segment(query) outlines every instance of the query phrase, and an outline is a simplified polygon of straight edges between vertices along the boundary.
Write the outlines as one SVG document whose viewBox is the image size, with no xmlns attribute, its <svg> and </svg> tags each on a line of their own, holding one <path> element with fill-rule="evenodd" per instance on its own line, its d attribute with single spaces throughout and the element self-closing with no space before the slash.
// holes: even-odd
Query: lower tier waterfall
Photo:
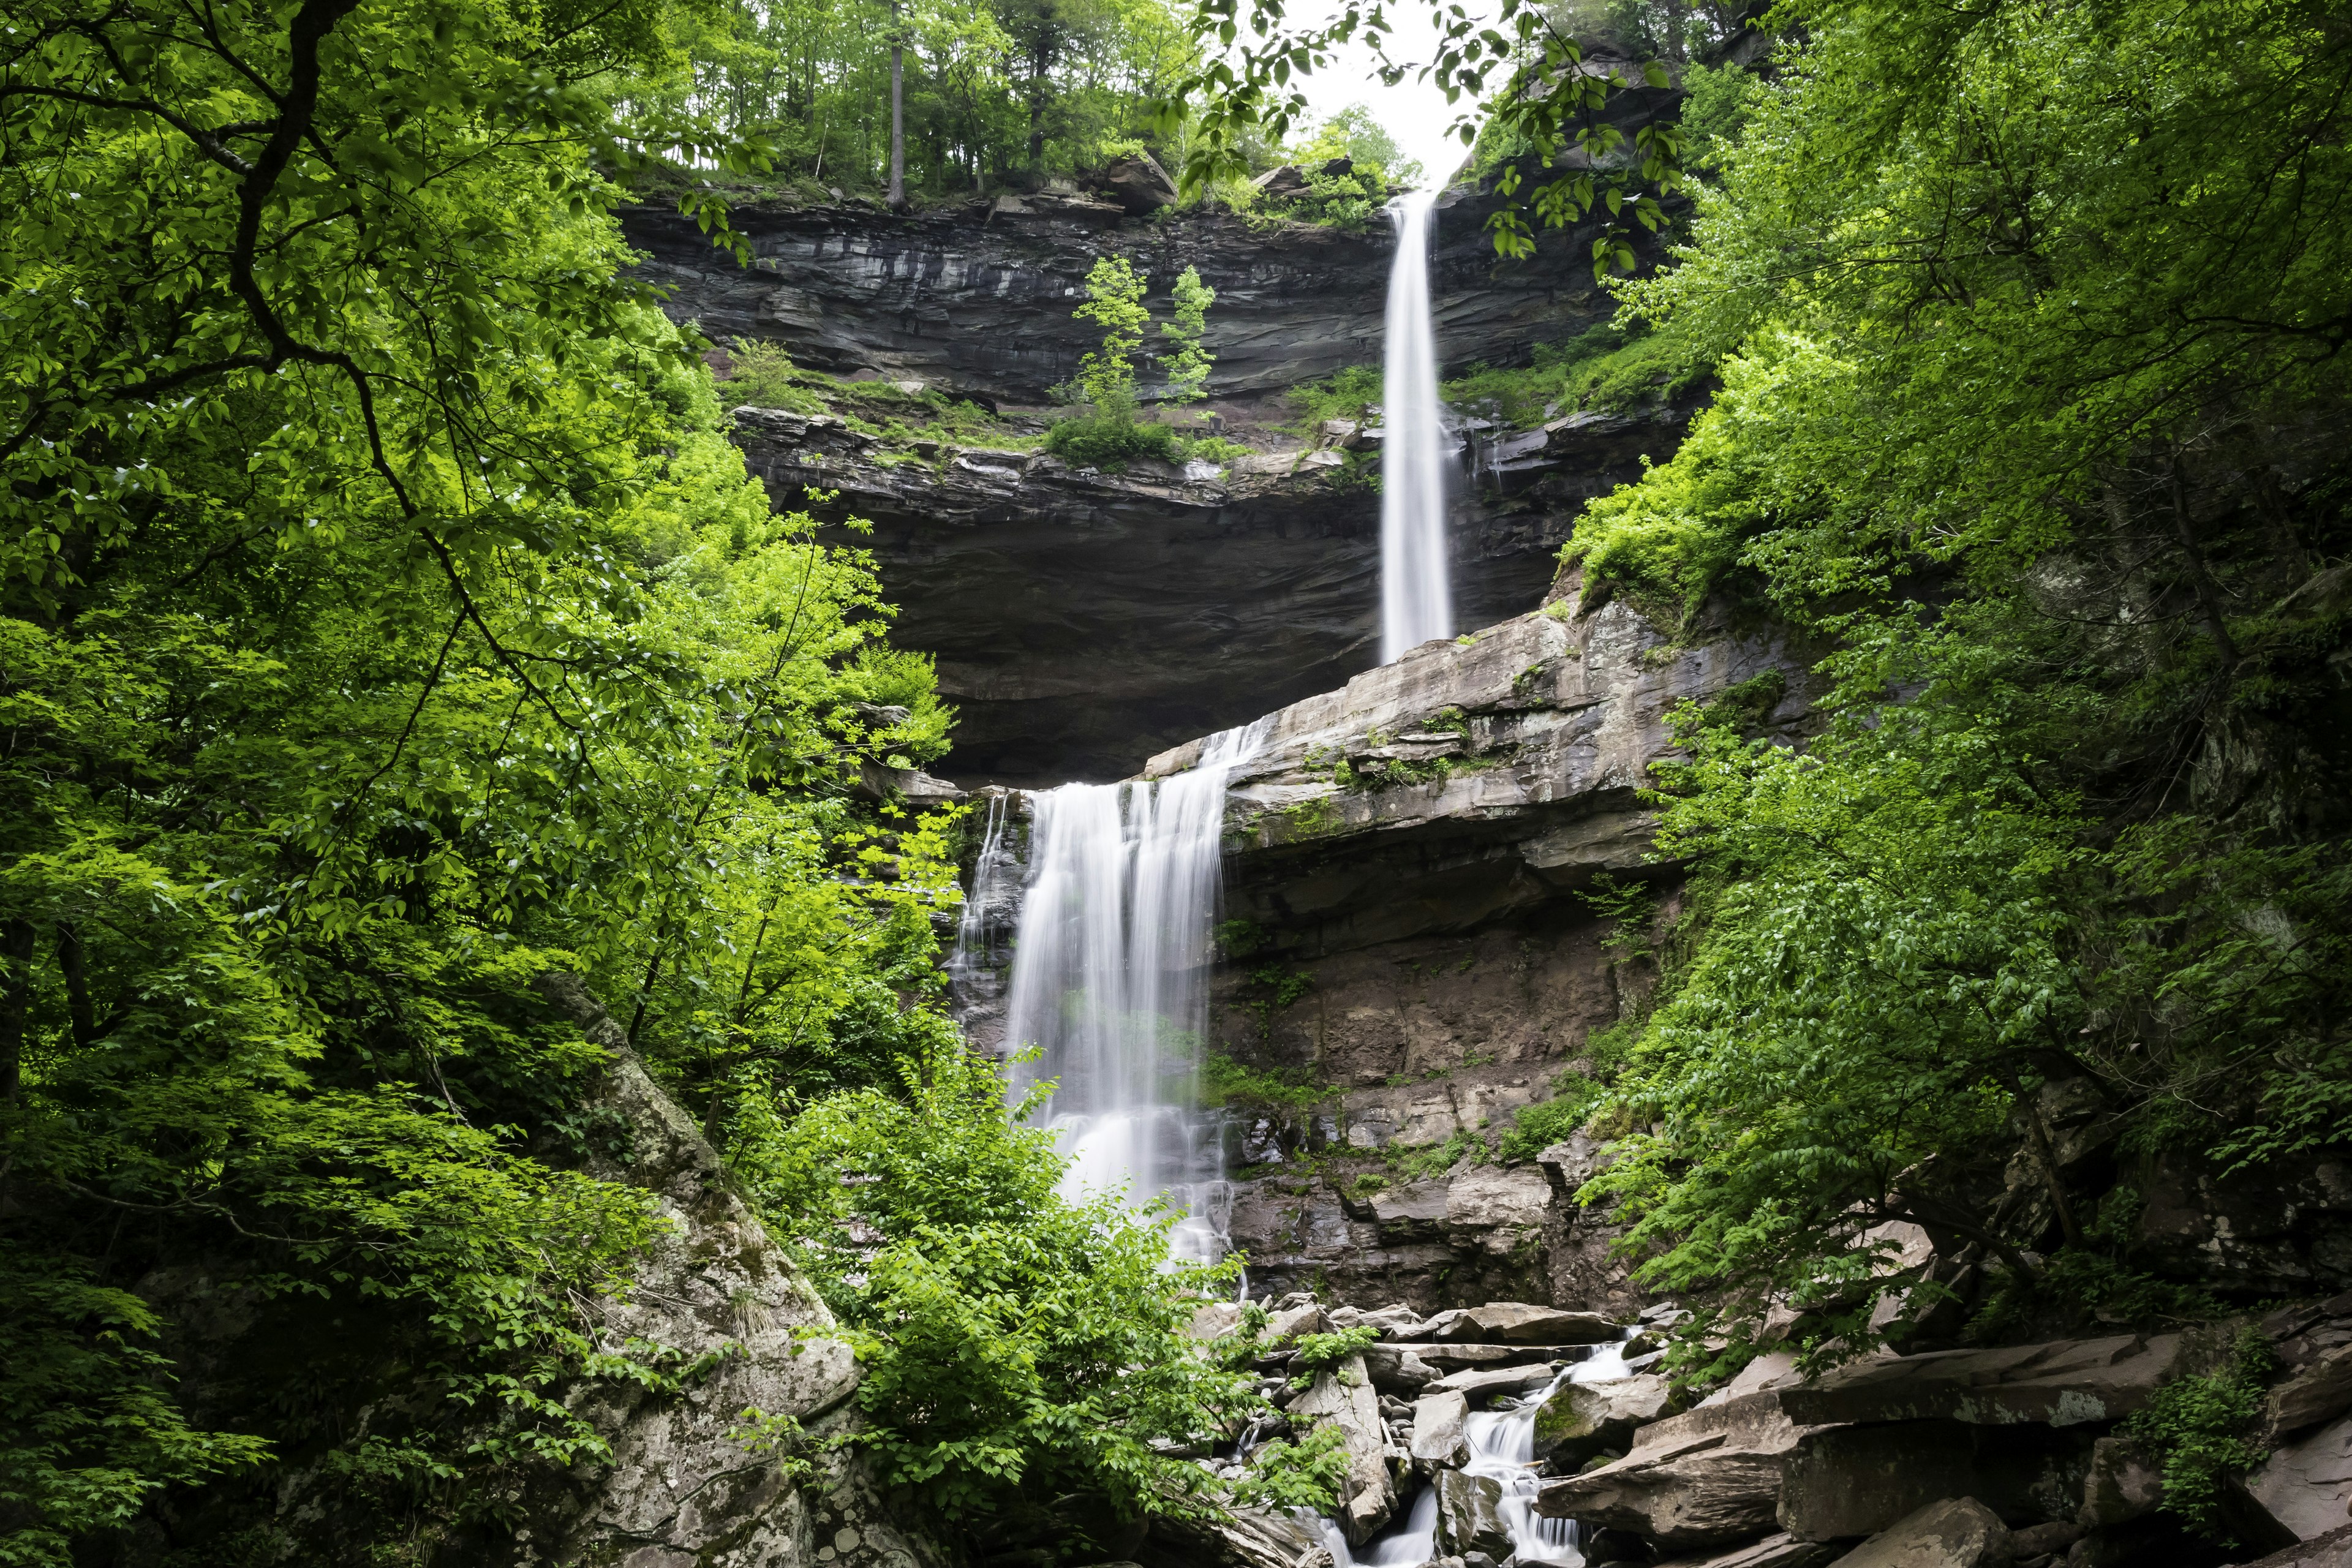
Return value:
<svg viewBox="0 0 2352 1568">
<path fill-rule="evenodd" d="M 1162 1195 L 1183 1215 L 1172 1239 L 1177 1257 L 1213 1261 L 1225 1250 L 1221 1152 L 1196 1114 L 1196 1074 L 1207 1025 L 1206 981 L 1218 890 L 1226 777 L 1262 744 L 1264 721 L 1210 737 L 1194 769 L 1163 780 L 1100 785 L 1071 784 L 1032 795 L 1028 887 L 1022 900 L 1005 1012 L 1005 1044 L 1037 1051 L 1020 1069 L 1016 1090 L 1051 1080 L 1046 1115 L 1071 1163 L 1062 1183 L 1066 1195 L 1120 1192 L 1136 1205 Z"/>
</svg>

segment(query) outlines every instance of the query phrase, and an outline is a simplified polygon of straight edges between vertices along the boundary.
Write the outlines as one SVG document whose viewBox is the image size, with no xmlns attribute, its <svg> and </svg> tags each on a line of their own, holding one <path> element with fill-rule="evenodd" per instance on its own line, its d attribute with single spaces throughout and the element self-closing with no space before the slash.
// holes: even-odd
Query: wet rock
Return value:
<svg viewBox="0 0 2352 1568">
<path fill-rule="evenodd" d="M 1471 1457 L 1464 1434 L 1469 1407 L 1467 1397 L 1458 1391 L 1442 1391 L 1423 1395 L 1415 1403 L 1410 1452 L 1418 1466 L 1452 1469 L 1466 1466 Z"/>
<path fill-rule="evenodd" d="M 1433 1336 L 1440 1342 L 1497 1344 L 1583 1345 L 1615 1341 L 1622 1333 L 1619 1325 L 1606 1315 L 1515 1302 L 1496 1302 L 1461 1310 Z"/>
<path fill-rule="evenodd" d="M 1478 1552 L 1496 1560 L 1511 1555 L 1513 1540 L 1500 1515 L 1502 1489 L 1497 1480 L 1449 1468 L 1437 1473 L 1433 1483 L 1437 1496 L 1437 1546 L 1442 1552 L 1465 1557 Z"/>
<path fill-rule="evenodd" d="M 1832 1428 L 1801 1436 L 1789 1456 L 1777 1515 L 1780 1526 L 1803 1540 L 1825 1541 L 1874 1534 L 1941 1499 L 1972 1497 L 2011 1525 L 2073 1521 L 2090 1467 L 2093 1438 L 2087 1432 L 2032 1426 L 1991 1427 L 1954 1421 L 1935 1420 Z"/>
<path fill-rule="evenodd" d="M 1341 1497 L 1340 1524 L 1351 1545 L 1369 1541 L 1388 1521 L 1398 1500 L 1386 1460 L 1388 1444 L 1376 1394 L 1360 1356 L 1353 1357 L 1334 1372 L 1324 1373 L 1287 1407 L 1293 1422 L 1336 1426 L 1344 1437 L 1349 1462 Z"/>
<path fill-rule="evenodd" d="M 2244 1479 L 2247 1491 L 2275 1521 L 2302 1540 L 2312 1540 L 2352 1522 L 2352 1417 L 2346 1417 L 2274 1449 L 2261 1466 Z"/>
<path fill-rule="evenodd" d="M 1631 1445 L 1635 1429 L 1664 1417 L 1672 1395 L 1667 1379 L 1651 1373 L 1599 1384 L 1568 1384 L 1554 1391 L 1539 1411 L 1534 1424 L 1535 1455 L 1558 1469 L 1574 1469 L 1604 1449 L 1624 1450 Z"/>
<path fill-rule="evenodd" d="M 2352 1526 L 2347 1526 L 2297 1545 L 2284 1548 L 2248 1564 L 2246 1568 L 2352 1568 Z"/>
<path fill-rule="evenodd" d="M 1913 1512 L 1836 1562 L 1840 1568 L 2004 1568 L 2010 1560 L 2010 1531 L 1995 1512 L 1971 1499 L 1962 1498 L 1934 1502 Z"/>
</svg>

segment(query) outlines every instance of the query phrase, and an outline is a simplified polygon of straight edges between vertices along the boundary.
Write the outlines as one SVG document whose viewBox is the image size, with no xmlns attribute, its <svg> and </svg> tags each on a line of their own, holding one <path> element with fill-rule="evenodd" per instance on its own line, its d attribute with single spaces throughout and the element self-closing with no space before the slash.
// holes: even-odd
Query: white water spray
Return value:
<svg viewBox="0 0 2352 1568">
<path fill-rule="evenodd" d="M 1424 641 L 1453 636 L 1446 534 L 1446 441 L 1438 395 L 1428 258 L 1430 216 L 1440 189 L 1432 187 L 1405 194 L 1391 208 L 1399 237 L 1386 302 L 1383 394 L 1381 662 L 1392 662 Z"/>
<path fill-rule="evenodd" d="M 1217 891 L 1226 778 L 1262 742 L 1265 722 L 1210 737 L 1193 770 L 1156 783 L 1065 786 L 1033 796 L 1032 878 L 1022 910 L 1008 1004 L 1007 1042 L 1041 1047 L 1042 1058 L 1026 1069 L 1028 1082 L 1055 1080 L 1046 1114 L 1071 1162 L 1061 1186 L 1066 1195 L 1121 1192 L 1138 1206 L 1161 1194 L 1186 1214 L 1171 1239 L 1176 1257 L 1213 1261 L 1225 1248 L 1221 1156 L 1191 1110 L 1195 1099 L 1193 1077 L 1207 1024 L 1205 980 Z"/>
</svg>

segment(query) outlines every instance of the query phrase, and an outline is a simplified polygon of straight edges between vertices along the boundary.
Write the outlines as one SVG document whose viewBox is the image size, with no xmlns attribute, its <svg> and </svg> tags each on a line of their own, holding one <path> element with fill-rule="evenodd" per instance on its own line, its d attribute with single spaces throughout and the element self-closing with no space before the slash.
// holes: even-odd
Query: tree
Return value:
<svg viewBox="0 0 2352 1568">
<path fill-rule="evenodd" d="M 899 10 L 898 0 L 891 1 L 889 164 L 887 205 L 893 212 L 904 211 L 907 205 L 904 174 L 905 161 L 903 40 L 899 35 Z"/>
<path fill-rule="evenodd" d="M 1206 381 L 1215 359 L 1202 345 L 1207 310 L 1215 303 L 1216 292 L 1201 279 L 1196 268 L 1187 266 L 1172 288 L 1173 319 L 1161 324 L 1161 333 L 1173 346 L 1173 352 L 1162 357 L 1170 374 L 1171 401 L 1195 401 L 1204 394 Z"/>
<path fill-rule="evenodd" d="M 2128 1321 L 2178 1310 L 2184 1292 L 2147 1280 L 2133 1180 L 2064 1158 L 2041 1116 L 2046 1084 L 2095 1103 L 2117 1157 L 2207 1178 L 2252 1163 L 2305 1159 L 2352 1138 L 2352 1063 L 2339 1022 L 2352 987 L 2345 795 L 2332 767 L 2335 677 L 2352 620 L 2321 563 L 2352 540 L 2342 446 L 2352 304 L 2352 227 L 2342 222 L 2352 43 L 2323 5 L 2268 0 L 2185 12 L 2137 0 L 1952 13 L 1828 0 L 1785 9 L 1801 31 L 1722 142 L 1675 268 L 1619 287 L 1630 308 L 1719 363 L 1723 390 L 1676 456 L 1581 517 L 1567 556 L 1670 625 L 1717 594 L 1767 605 L 1827 646 L 1827 731 L 1800 749 L 1758 739 L 1735 707 L 1684 715 L 1694 754 L 1660 781 L 1665 847 L 1700 864 L 1677 961 L 1606 1113 L 1640 1127 L 1598 1186 L 1626 1200 L 1651 1279 L 1718 1290 L 1736 1319 L 1775 1300 L 1804 1310 L 1794 1342 L 1825 1356 L 1861 1350 L 1889 1327 L 1881 1301 L 1924 1311 L 1936 1292 L 1854 1250 L 1877 1222 L 1910 1218 L 2023 1295 Z M 1997 1215 L 1987 1153 L 2014 1146 L 2032 1183 Z"/>
</svg>

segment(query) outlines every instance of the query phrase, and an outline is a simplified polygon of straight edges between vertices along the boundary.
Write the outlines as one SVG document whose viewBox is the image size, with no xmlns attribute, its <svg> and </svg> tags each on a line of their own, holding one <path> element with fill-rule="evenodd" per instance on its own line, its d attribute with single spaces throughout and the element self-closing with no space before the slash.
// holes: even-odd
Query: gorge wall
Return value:
<svg viewBox="0 0 2352 1568">
<path fill-rule="evenodd" d="M 1376 363 L 1391 234 L 1195 213 L 1143 220 L 1083 196 L 1032 196 L 902 217 L 852 209 L 748 204 L 734 214 L 756 257 L 740 269 L 684 218 L 639 208 L 627 226 L 647 279 L 673 289 L 668 309 L 717 338 L 779 342 L 803 364 L 860 379 L 909 378 L 1002 408 L 1007 439 L 894 448 L 836 419 L 754 409 L 739 415 L 742 445 L 778 507 L 871 521 L 872 534 L 841 537 L 872 552 L 898 615 L 894 641 L 937 655 L 941 691 L 960 708 L 955 768 L 962 779 L 1034 785 L 1127 776 L 1154 752 L 1337 686 L 1378 660 L 1378 431 L 1307 432 L 1287 424 L 1281 391 L 1349 365 Z M 1162 282 L 1191 265 L 1219 292 L 1208 321 L 1212 410 L 1251 455 L 1227 465 L 1131 463 L 1124 475 L 1074 469 L 1014 434 L 1042 431 L 1045 388 L 1069 377 L 1099 332 L 1070 313 L 1094 257 L 1116 250 Z M 1536 601 L 1577 508 L 1674 449 L 1688 410 L 1573 416 L 1526 433 L 1477 430 L 1452 521 L 1457 625 L 1488 626 Z M 1438 335 L 1450 374 L 1475 363 L 1524 363 L 1534 344 L 1567 340 L 1615 309 L 1593 282 L 1580 231 L 1545 231 L 1531 260 L 1499 263 L 1483 226 L 1495 199 L 1464 185 L 1439 205 L 1433 275 Z"/>
</svg>

